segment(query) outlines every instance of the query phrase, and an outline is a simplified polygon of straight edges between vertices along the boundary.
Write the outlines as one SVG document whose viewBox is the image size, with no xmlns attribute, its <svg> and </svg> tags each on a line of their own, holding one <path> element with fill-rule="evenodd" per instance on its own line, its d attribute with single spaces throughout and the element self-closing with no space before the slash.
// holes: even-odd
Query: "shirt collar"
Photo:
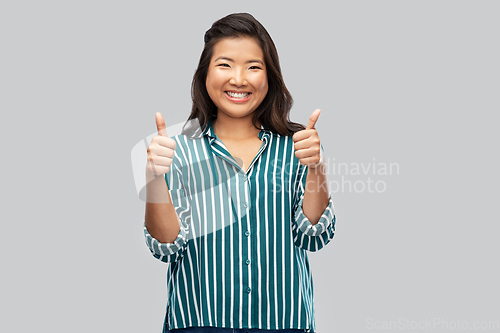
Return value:
<svg viewBox="0 0 500 333">
<path fill-rule="evenodd" d="M 210 138 L 212 143 L 212 141 L 216 138 L 215 132 L 213 126 L 213 121 L 216 117 L 215 115 L 211 115 L 209 119 L 208 123 L 206 127 L 202 132 L 201 129 L 198 129 L 193 137 L 194 138 L 200 138 L 206 136 Z M 267 136 L 273 135 L 279 137 L 280 137 L 280 135 L 271 131 L 270 129 L 262 124 L 261 125 L 261 129 L 259 133 L 259 139 L 261 139 L 261 141 L 263 136 L 269 137 Z"/>
</svg>

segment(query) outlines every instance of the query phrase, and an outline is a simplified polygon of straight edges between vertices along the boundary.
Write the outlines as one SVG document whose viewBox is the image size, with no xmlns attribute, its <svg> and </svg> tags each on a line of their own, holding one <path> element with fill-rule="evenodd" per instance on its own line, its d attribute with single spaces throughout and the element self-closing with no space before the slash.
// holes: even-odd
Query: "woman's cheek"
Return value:
<svg viewBox="0 0 500 333">
<path fill-rule="evenodd" d="M 268 78 L 266 74 L 264 74 L 263 77 L 262 81 L 263 89 L 266 89 L 267 92 L 268 86 Z"/>
</svg>

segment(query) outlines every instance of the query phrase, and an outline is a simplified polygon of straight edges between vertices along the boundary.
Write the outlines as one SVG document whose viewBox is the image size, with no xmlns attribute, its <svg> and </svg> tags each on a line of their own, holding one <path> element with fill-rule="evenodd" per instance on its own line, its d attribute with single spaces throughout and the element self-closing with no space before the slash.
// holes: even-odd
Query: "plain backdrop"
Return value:
<svg viewBox="0 0 500 333">
<path fill-rule="evenodd" d="M 500 76 L 499 1 L 276 1 L 212 1 L 204 2 L 156 0 L 86 1 L 11 1 L 0 4 L 0 83 L 2 180 L 1 285 L 1 332 L 100 332 L 161 333 L 165 313 L 167 265 L 152 257 L 143 238 L 144 202 L 137 197 L 130 154 L 134 145 L 155 132 L 154 113 L 162 111 L 168 126 L 185 122 L 191 110 L 190 85 L 203 45 L 203 34 L 215 20 L 234 12 L 250 12 L 267 28 L 277 46 L 286 83 L 295 101 L 290 119 L 305 124 L 316 107 L 323 110 L 316 126 L 331 170 L 329 176 L 337 218 L 336 236 L 327 247 L 316 253 L 309 253 L 313 271 L 317 333 L 374 331 L 389 322 L 398 322 L 397 331 L 415 331 L 414 326 L 429 321 L 455 326 L 495 320 L 499 331 L 500 303 L 498 188 L 499 184 L 498 124 Z M 399 168 L 391 174 L 355 171 L 355 167 L 383 166 L 391 163 Z M 367 191 L 368 182 L 378 182 L 380 191 Z M 344 162 L 348 172 L 333 172 Z M 358 184 L 349 190 L 347 182 Z"/>
</svg>

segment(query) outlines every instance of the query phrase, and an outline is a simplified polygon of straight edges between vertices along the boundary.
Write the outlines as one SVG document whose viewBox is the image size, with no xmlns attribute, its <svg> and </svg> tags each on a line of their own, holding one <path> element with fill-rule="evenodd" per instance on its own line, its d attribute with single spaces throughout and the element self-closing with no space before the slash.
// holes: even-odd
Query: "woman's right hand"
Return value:
<svg viewBox="0 0 500 333">
<path fill-rule="evenodd" d="M 147 156 L 148 160 L 147 167 L 147 172 L 154 176 L 158 176 L 166 174 L 170 169 L 176 149 L 176 141 L 167 136 L 165 122 L 160 112 L 156 113 L 156 122 L 158 133 L 158 135 L 153 138 L 147 150 Z"/>
</svg>

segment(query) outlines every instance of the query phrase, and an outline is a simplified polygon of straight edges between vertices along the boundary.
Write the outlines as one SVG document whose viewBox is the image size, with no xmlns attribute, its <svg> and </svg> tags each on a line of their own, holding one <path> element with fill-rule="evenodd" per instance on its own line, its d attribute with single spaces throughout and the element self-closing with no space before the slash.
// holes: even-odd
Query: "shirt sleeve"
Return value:
<svg viewBox="0 0 500 333">
<path fill-rule="evenodd" d="M 317 224 L 313 225 L 305 215 L 302 208 L 305 191 L 305 186 L 309 167 L 300 164 L 295 189 L 293 212 L 292 231 L 295 245 L 303 249 L 313 252 L 321 250 L 325 246 L 333 239 L 335 230 L 335 216 L 332 198 L 330 193 L 328 205 L 322 214 Z"/>
<path fill-rule="evenodd" d="M 161 243 L 156 239 L 150 235 L 144 222 L 144 233 L 146 244 L 154 257 L 166 263 L 175 262 L 183 257 L 187 249 L 189 232 L 189 228 L 191 221 L 191 213 L 189 201 L 186 196 L 186 192 L 182 182 L 182 174 L 181 169 L 178 163 L 178 159 L 174 157 L 173 162 L 169 171 L 165 176 L 166 182 L 169 188 L 173 204 L 180 221 L 180 231 L 173 243 Z"/>
</svg>

